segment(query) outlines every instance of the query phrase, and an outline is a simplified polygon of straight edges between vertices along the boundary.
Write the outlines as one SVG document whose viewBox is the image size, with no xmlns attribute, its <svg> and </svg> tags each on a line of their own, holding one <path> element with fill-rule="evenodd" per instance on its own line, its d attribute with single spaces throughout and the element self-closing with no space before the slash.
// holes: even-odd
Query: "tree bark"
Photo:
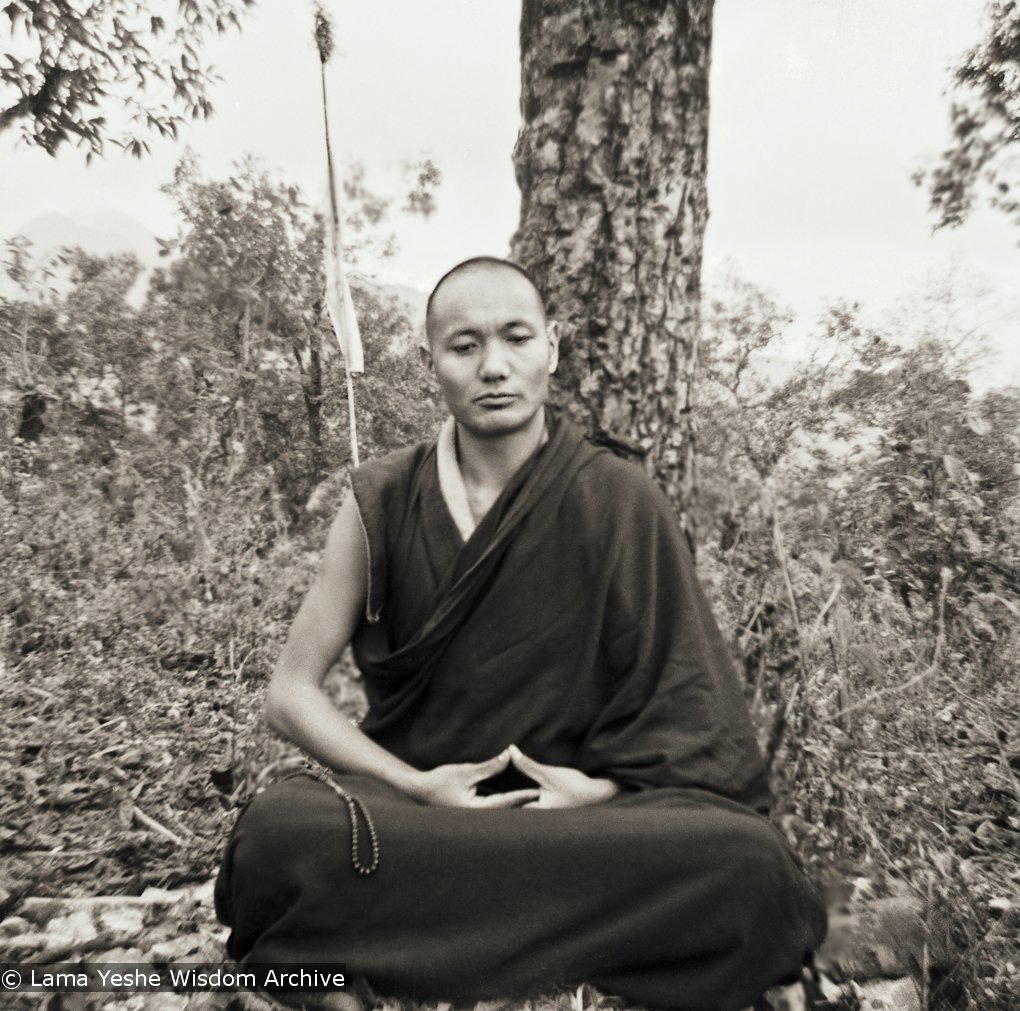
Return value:
<svg viewBox="0 0 1020 1011">
<path fill-rule="evenodd" d="M 533 273 L 546 296 L 550 317 L 557 321 L 562 348 L 556 399 L 588 428 L 594 438 L 639 457 L 678 507 L 684 527 L 691 533 L 690 511 L 695 494 L 691 392 L 700 328 L 699 305 L 703 236 L 707 220 L 706 173 L 709 62 L 713 0 L 523 0 L 521 30 L 523 123 L 513 157 L 522 197 L 520 225 L 512 244 L 512 256 Z"/>
</svg>

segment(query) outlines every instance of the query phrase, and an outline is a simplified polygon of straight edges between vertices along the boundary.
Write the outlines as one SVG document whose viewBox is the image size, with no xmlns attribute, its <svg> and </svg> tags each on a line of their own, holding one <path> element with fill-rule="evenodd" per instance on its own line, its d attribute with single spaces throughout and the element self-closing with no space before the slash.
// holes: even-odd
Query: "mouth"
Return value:
<svg viewBox="0 0 1020 1011">
<path fill-rule="evenodd" d="M 487 393 L 474 398 L 474 402 L 479 405 L 485 407 L 497 408 L 506 406 L 518 399 L 518 395 L 511 393 Z"/>
</svg>

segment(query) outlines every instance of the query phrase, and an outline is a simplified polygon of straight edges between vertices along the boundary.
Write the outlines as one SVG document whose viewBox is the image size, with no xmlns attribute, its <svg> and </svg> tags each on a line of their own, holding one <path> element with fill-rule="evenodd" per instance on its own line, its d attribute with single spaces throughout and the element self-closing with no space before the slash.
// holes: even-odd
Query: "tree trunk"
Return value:
<svg viewBox="0 0 1020 1011">
<path fill-rule="evenodd" d="M 703 235 L 707 220 L 706 161 L 712 0 L 524 0 L 521 27 L 523 124 L 513 156 L 522 197 L 520 226 L 511 246 L 514 258 L 532 271 L 547 298 L 550 317 L 558 322 L 562 354 L 556 398 L 597 439 L 640 458 L 677 506 L 689 534 L 695 489 L 690 394 L 700 329 L 699 304 Z"/>
<path fill-rule="evenodd" d="M 322 386 L 321 332 L 317 324 L 309 328 L 308 336 L 309 363 L 307 376 L 302 384 L 305 402 L 309 437 L 311 448 L 312 475 L 315 485 L 321 481 L 324 468 L 324 460 L 322 442 L 322 426 L 321 413 L 323 392 Z"/>
<path fill-rule="evenodd" d="M 246 300 L 241 314 L 235 326 L 237 340 L 232 349 L 234 357 L 236 373 L 232 411 L 232 421 L 228 422 L 221 434 L 221 442 L 228 465 L 225 479 L 228 484 L 240 473 L 249 456 L 251 419 L 252 415 L 251 385 L 247 377 L 250 368 L 251 328 L 251 312 L 250 301 Z"/>
</svg>

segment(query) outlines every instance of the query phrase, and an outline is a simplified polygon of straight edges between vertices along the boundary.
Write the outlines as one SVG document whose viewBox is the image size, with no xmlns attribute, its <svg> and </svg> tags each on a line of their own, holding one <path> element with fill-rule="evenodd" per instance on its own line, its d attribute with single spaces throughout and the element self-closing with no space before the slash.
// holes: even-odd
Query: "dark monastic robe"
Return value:
<svg viewBox="0 0 1020 1011">
<path fill-rule="evenodd" d="M 623 790 L 604 805 L 566 810 L 484 810 L 427 807 L 368 777 L 340 775 L 335 780 L 367 805 L 377 829 L 381 857 L 375 874 L 359 875 L 351 868 L 349 811 L 326 785 L 308 778 L 289 780 L 256 797 L 232 834 L 217 887 L 218 911 L 231 928 L 230 953 L 255 962 L 342 961 L 384 993 L 461 1002 L 587 980 L 640 1004 L 691 1009 L 736 1009 L 751 1003 L 770 985 L 793 978 L 825 932 L 825 912 L 782 837 L 758 811 L 768 805 L 765 774 L 741 691 L 669 503 L 640 469 L 588 444 L 574 425 L 551 418 L 551 438 L 520 470 L 464 544 L 439 486 L 435 443 L 417 446 L 364 465 L 351 476 L 370 556 L 367 611 L 352 643 L 371 707 L 362 730 L 416 768 L 490 758 L 513 742 L 538 761 L 617 780 Z"/>
</svg>

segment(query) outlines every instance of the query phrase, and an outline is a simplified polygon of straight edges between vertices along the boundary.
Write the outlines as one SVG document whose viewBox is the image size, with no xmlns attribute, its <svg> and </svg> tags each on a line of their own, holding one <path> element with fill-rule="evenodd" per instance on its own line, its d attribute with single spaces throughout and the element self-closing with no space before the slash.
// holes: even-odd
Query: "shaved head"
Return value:
<svg viewBox="0 0 1020 1011">
<path fill-rule="evenodd" d="M 496 274 L 502 272 L 509 272 L 524 279 L 534 294 L 535 303 L 540 311 L 544 323 L 546 319 L 544 302 L 538 287 L 529 272 L 513 261 L 496 257 L 480 256 L 463 261 L 446 272 L 435 285 L 427 301 L 425 325 L 427 342 L 431 345 L 434 339 L 436 309 L 441 305 L 443 289 L 451 285 L 454 280 L 473 275 Z"/>
</svg>

